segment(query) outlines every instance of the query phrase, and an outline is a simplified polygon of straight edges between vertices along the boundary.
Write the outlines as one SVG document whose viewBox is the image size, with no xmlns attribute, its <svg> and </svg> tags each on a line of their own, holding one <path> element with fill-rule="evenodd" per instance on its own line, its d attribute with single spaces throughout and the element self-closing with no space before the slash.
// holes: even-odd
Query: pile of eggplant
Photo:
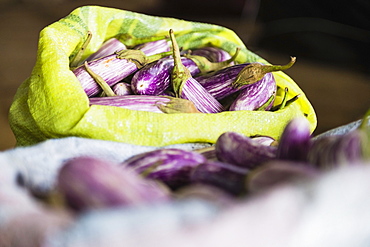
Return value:
<svg viewBox="0 0 370 247">
<path fill-rule="evenodd" d="M 265 65 L 258 63 L 250 63 L 236 64 L 234 60 L 238 57 L 239 48 L 232 55 L 220 48 L 212 47 L 205 47 L 189 50 L 181 50 L 177 43 L 173 30 L 169 30 L 169 37 L 155 37 L 151 40 L 146 40 L 140 45 L 128 48 L 116 38 L 112 38 L 103 43 L 100 49 L 84 60 L 71 63 L 72 70 L 80 82 L 89 99 L 90 105 L 106 105 L 120 107 L 133 110 L 148 111 L 160 113 L 216 113 L 224 111 L 251 110 L 274 110 L 283 108 L 297 98 L 290 99 L 273 108 L 277 86 L 272 72 L 288 69 L 296 62 L 293 56 L 290 62 L 284 66 L 274 65 Z"/>
<path fill-rule="evenodd" d="M 119 163 L 112 163 L 92 157 L 77 157 L 66 162 L 59 171 L 57 186 L 57 191 L 64 199 L 67 205 L 78 212 L 100 208 L 107 208 L 117 206 L 134 206 L 177 199 L 187 197 L 198 197 L 209 200 L 215 203 L 228 204 L 240 199 L 282 184 L 307 181 L 312 179 L 329 170 L 342 166 L 362 164 L 369 161 L 370 155 L 370 136 L 367 124 L 362 124 L 357 128 L 343 135 L 336 135 L 317 138 L 313 138 L 310 133 L 309 122 L 303 117 L 298 117 L 291 120 L 287 125 L 279 142 L 268 136 L 260 136 L 248 137 L 235 132 L 226 132 L 222 134 L 214 145 L 205 148 L 190 150 L 185 150 L 178 148 L 165 148 L 149 151 L 132 156 Z M 363 122 L 367 122 L 368 111 Z"/>
</svg>

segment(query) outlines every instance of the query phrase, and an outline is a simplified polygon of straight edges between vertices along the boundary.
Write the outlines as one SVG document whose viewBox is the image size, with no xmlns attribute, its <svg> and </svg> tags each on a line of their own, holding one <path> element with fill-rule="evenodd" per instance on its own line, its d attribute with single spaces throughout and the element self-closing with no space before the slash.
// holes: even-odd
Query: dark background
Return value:
<svg viewBox="0 0 370 247">
<path fill-rule="evenodd" d="M 38 35 L 42 28 L 69 14 L 76 7 L 86 5 L 98 5 L 123 9 L 149 14 L 217 24 L 233 29 L 241 38 L 249 49 L 263 57 L 273 64 L 285 64 L 291 56 L 297 56 L 297 62 L 292 68 L 286 71 L 304 91 L 316 110 L 318 121 L 318 126 L 314 134 L 318 134 L 329 129 L 345 124 L 360 118 L 370 106 L 370 75 L 369 71 L 370 61 L 370 0 L 341 1 L 325 1 L 313 0 L 309 1 L 243 0 L 125 0 L 86 1 L 82 0 L 26 0 L 20 1 L 0 0 L 0 150 L 11 148 L 16 144 L 8 123 L 8 111 L 17 88 L 30 74 L 36 58 Z"/>
</svg>

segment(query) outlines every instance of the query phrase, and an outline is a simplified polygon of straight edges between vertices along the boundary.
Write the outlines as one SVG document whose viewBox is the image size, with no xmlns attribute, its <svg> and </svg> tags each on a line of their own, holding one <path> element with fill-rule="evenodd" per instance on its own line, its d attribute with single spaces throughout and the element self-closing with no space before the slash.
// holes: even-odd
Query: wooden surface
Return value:
<svg viewBox="0 0 370 247">
<path fill-rule="evenodd" d="M 0 2 L 0 75 L 0 151 L 9 149 L 15 146 L 16 141 L 8 123 L 8 112 L 15 93 L 20 84 L 29 76 L 36 59 L 38 36 L 41 29 L 47 25 L 65 16 L 77 6 L 95 3 L 91 1 L 69 1 L 65 4 L 60 1 L 50 1 L 40 7 L 26 1 L 22 4 L 9 1 Z M 333 64 L 324 64 L 303 58 L 297 57 L 297 62 L 292 68 L 285 72 L 294 79 L 307 95 L 316 110 L 318 121 L 318 126 L 315 135 L 324 131 L 350 122 L 359 119 L 370 106 L 370 80 L 369 75 L 352 70 L 347 70 Z M 253 45 L 253 40 L 258 39 L 258 26 L 254 26 L 249 34 L 254 39 L 248 39 L 251 44 L 250 49 L 274 64 L 283 64 L 287 62 L 291 54 L 279 54 L 261 49 Z M 142 1 L 105 1 L 104 5 L 141 12 L 143 6 Z M 245 34 L 239 19 L 220 19 L 213 21 L 217 24 L 222 24 L 233 29 L 243 38 Z M 155 5 L 156 1 L 146 1 L 146 6 Z"/>
</svg>

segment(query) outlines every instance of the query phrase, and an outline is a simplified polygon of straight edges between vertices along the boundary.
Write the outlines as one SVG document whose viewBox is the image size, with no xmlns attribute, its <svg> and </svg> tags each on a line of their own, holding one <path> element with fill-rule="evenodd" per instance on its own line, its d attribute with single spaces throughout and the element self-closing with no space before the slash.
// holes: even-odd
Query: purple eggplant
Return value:
<svg viewBox="0 0 370 247">
<path fill-rule="evenodd" d="M 250 138 L 254 139 L 253 140 L 263 145 L 270 146 L 276 146 L 278 143 L 275 139 L 269 136 L 254 136 Z"/>
<path fill-rule="evenodd" d="M 88 57 L 85 61 L 90 61 L 103 57 L 113 54 L 116 52 L 127 49 L 127 48 L 122 42 L 115 38 L 111 38 L 103 43 L 99 49 Z"/>
<path fill-rule="evenodd" d="M 258 63 L 248 63 L 240 64 L 229 66 L 225 68 L 217 70 L 216 72 L 198 76 L 195 76 L 195 79 L 214 97 L 219 100 L 226 98 L 234 94 L 263 79 L 265 75 L 273 71 L 277 71 L 284 70 L 289 68 L 295 63 L 295 59 L 293 57 L 289 64 L 283 66 L 277 65 L 265 65 Z"/>
<path fill-rule="evenodd" d="M 298 117 L 291 120 L 286 126 L 280 138 L 277 151 L 277 158 L 282 159 L 300 161 L 307 161 L 307 154 L 310 147 L 311 141 L 311 133 L 309 123 L 307 119 L 303 117 Z"/>
<path fill-rule="evenodd" d="M 146 64 L 150 63 L 159 59 L 166 56 L 170 55 L 170 53 L 164 53 L 158 54 L 151 56 L 146 56 L 142 51 L 138 50 L 122 50 L 113 54 L 91 61 L 84 65 L 82 65 L 73 70 L 73 74 L 74 73 L 81 84 L 86 93 L 89 97 L 94 96 L 98 94 L 102 91 L 101 87 L 95 77 L 98 75 L 108 86 L 112 86 L 125 78 L 133 73 Z M 94 72 L 95 76 L 86 69 L 88 68 Z"/>
<path fill-rule="evenodd" d="M 248 173 L 246 180 L 246 185 L 249 192 L 257 192 L 275 187 L 275 186 L 284 184 L 305 181 L 310 180 L 315 178 L 321 174 L 319 170 L 310 164 L 305 162 L 281 160 L 273 160 L 267 162 L 263 164 L 259 167 Z"/>
<path fill-rule="evenodd" d="M 219 70 L 214 73 L 210 73 L 205 75 L 197 76 L 194 77 L 212 96 L 218 100 L 220 100 L 237 92 L 249 85 L 245 85 L 241 87 L 233 87 L 233 83 L 238 75 L 241 71 L 247 64 L 239 64 L 237 65 L 233 65 Z"/>
<path fill-rule="evenodd" d="M 173 57 L 169 56 L 161 59 L 153 63 L 148 64 L 134 74 L 132 78 L 131 83 L 132 90 L 135 94 L 146 95 L 161 95 L 170 87 L 171 81 L 170 77 L 170 73 L 173 68 L 174 64 Z M 183 65 L 187 67 L 192 75 L 195 75 L 201 73 L 198 67 L 193 60 L 183 57 L 181 59 Z"/>
<path fill-rule="evenodd" d="M 232 195 L 241 195 L 245 193 L 245 178 L 249 171 L 248 169 L 242 168 L 228 163 L 217 161 L 208 161 L 201 164 L 194 168 L 191 174 L 191 179 L 192 183 L 208 184 L 219 188 L 224 190 Z"/>
<path fill-rule="evenodd" d="M 145 180 L 137 174 L 132 169 L 121 167 L 115 163 L 91 157 L 76 157 L 64 163 L 59 172 L 57 179 L 57 189 L 63 196 L 70 207 L 78 211 L 84 211 L 92 209 L 139 205 L 162 201 L 170 199 L 168 192 L 164 187 L 149 180 Z"/>
<path fill-rule="evenodd" d="M 119 107 L 132 110 L 145 111 L 160 113 L 199 113 L 199 112 L 191 101 L 184 99 L 174 97 L 166 96 L 137 95 L 124 95 L 122 96 L 100 97 L 93 97 L 89 98 L 90 105 L 103 105 Z"/>
<path fill-rule="evenodd" d="M 257 110 L 263 107 L 263 110 L 269 110 L 273 105 L 273 100 L 275 96 L 277 90 L 277 86 L 276 82 L 272 73 L 266 73 L 262 79 L 246 87 L 240 91 L 240 93 L 230 106 L 228 111 L 249 110 Z M 265 106 L 266 102 L 268 104 Z"/>
<path fill-rule="evenodd" d="M 140 50 L 146 54 L 148 56 L 149 56 L 165 52 L 167 52 L 171 51 L 171 47 L 170 42 L 166 39 L 159 39 L 161 40 L 157 40 L 146 42 L 142 44 L 135 46 L 134 49 Z"/>
<path fill-rule="evenodd" d="M 155 63 L 149 64 L 134 74 L 134 75 L 131 81 L 132 89 L 135 94 L 140 94 L 159 95 L 169 88 L 171 84 L 171 72 L 175 64 L 173 56 L 165 58 L 156 61 Z M 218 62 L 211 62 L 205 57 L 198 55 L 190 55 L 185 57 L 181 57 L 181 62 L 189 71 L 192 76 L 205 73 L 222 68 L 229 65 L 237 56 L 239 52 L 239 49 L 237 49 L 236 53 L 231 57 L 227 60 Z"/>
<path fill-rule="evenodd" d="M 209 61 L 214 62 L 220 62 L 229 60 L 232 56 L 227 52 L 224 50 L 220 48 L 208 46 L 206 47 L 204 47 L 192 50 L 190 54 L 204 57 L 208 59 Z M 231 62 L 230 65 L 232 65 L 235 63 Z"/>
<path fill-rule="evenodd" d="M 198 110 L 203 113 L 216 113 L 220 112 L 224 110 L 223 106 L 211 95 L 207 91 L 204 87 L 203 87 L 191 76 L 190 72 L 181 62 L 180 53 L 178 45 L 174 36 L 172 28 L 169 33 L 172 43 L 173 50 L 174 66 L 171 75 L 171 80 L 172 86 L 177 97 L 185 99 L 192 101 Z"/>
<path fill-rule="evenodd" d="M 133 169 L 138 173 L 144 175 L 148 178 L 159 180 L 171 188 L 176 189 L 190 183 L 189 175 L 192 168 L 206 161 L 206 158 L 202 155 L 196 152 L 173 148 L 168 148 L 166 149 L 160 149 L 139 154 L 132 157 L 122 163 L 122 167 L 129 167 Z"/>
<path fill-rule="evenodd" d="M 370 132 L 368 123 L 368 119 L 370 116 L 370 110 L 368 110 L 362 120 L 361 124 L 356 128 L 342 135 L 325 135 L 319 138 L 313 139 L 308 154 L 308 162 L 313 164 L 322 169 L 331 169 L 340 166 L 355 164 L 370 160 Z"/>
<path fill-rule="evenodd" d="M 216 156 L 220 161 L 236 165 L 245 168 L 252 169 L 258 166 L 262 163 L 276 158 L 277 146 L 267 146 L 258 142 L 253 140 L 253 138 L 240 134 L 236 132 L 226 132 L 220 135 L 215 144 Z"/>
</svg>

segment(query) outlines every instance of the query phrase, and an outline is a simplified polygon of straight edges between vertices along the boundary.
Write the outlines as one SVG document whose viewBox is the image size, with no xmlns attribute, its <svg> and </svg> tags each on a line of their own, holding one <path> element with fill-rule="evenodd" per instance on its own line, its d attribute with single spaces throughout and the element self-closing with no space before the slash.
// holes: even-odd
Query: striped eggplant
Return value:
<svg viewBox="0 0 370 247">
<path fill-rule="evenodd" d="M 269 146 L 262 144 L 250 137 L 241 134 L 236 132 L 225 132 L 219 136 L 215 144 L 216 155 L 218 160 L 245 168 L 252 169 L 258 166 L 262 163 L 276 158 L 277 146 Z"/>
<path fill-rule="evenodd" d="M 89 98 L 90 105 L 101 105 L 114 106 L 132 110 L 145 111 L 160 113 L 199 113 L 199 112 L 191 101 L 184 99 L 174 97 L 166 96 L 139 95 L 124 95 L 122 96 L 100 97 L 93 97 Z"/>
<path fill-rule="evenodd" d="M 113 92 L 118 96 L 128 95 L 132 95 L 133 94 L 130 83 L 120 82 L 116 84 L 112 87 Z"/>
<path fill-rule="evenodd" d="M 118 51 L 124 50 L 128 48 L 122 43 L 122 42 L 115 38 L 111 38 L 104 42 L 99 49 L 88 57 L 85 61 L 90 61 L 103 57 L 113 54 Z"/>
<path fill-rule="evenodd" d="M 192 50 L 191 50 L 190 54 L 204 57 L 208 59 L 209 61 L 214 62 L 220 62 L 228 60 L 231 58 L 231 55 L 227 52 L 224 50 L 220 48 L 208 46 L 200 48 L 199 48 Z M 235 63 L 231 62 L 230 65 L 232 65 Z"/>
<path fill-rule="evenodd" d="M 277 90 L 277 86 L 276 82 L 272 73 L 266 73 L 262 79 L 246 87 L 240 91 L 240 93 L 229 107 L 229 111 L 248 110 L 258 110 L 264 108 L 261 110 L 269 110 L 273 105 L 274 98 Z"/>
<path fill-rule="evenodd" d="M 81 65 L 72 71 L 80 82 L 84 90 L 89 97 L 99 94 L 102 90 L 100 86 L 93 75 L 88 71 L 87 72 L 87 67 L 96 74 L 100 76 L 109 86 L 112 86 L 133 73 L 146 64 L 150 63 L 171 54 L 170 52 L 167 52 L 150 56 L 146 56 L 142 51 L 138 50 L 122 50 L 113 54 L 91 61 L 84 65 Z"/>
<path fill-rule="evenodd" d="M 118 206 L 128 206 L 139 205 L 167 200 L 169 199 L 168 190 L 162 185 L 157 184 L 153 181 L 147 180 L 141 177 L 131 169 L 124 167 L 119 167 L 119 164 L 92 157 L 86 157 L 80 156 L 67 161 L 62 166 L 57 177 L 57 190 L 65 199 L 69 206 L 79 212 L 93 209 L 117 207 Z"/>
<path fill-rule="evenodd" d="M 217 99 L 220 100 L 239 92 L 244 89 L 250 85 L 255 83 L 263 78 L 265 74 L 270 73 L 267 71 L 277 71 L 284 70 L 289 68 L 295 63 L 295 59 L 293 57 L 289 64 L 283 66 L 277 65 L 265 65 L 258 63 L 248 63 L 233 65 L 220 69 L 213 73 L 209 73 L 204 75 L 195 76 L 195 79 L 213 96 Z"/>
<path fill-rule="evenodd" d="M 148 42 L 138 45 L 133 48 L 134 49 L 140 50 L 145 53 L 145 55 L 149 56 L 162 53 L 171 51 L 171 46 L 170 42 L 167 39 L 163 38 L 165 39 L 156 40 Z"/>
<path fill-rule="evenodd" d="M 241 195 L 245 193 L 245 178 L 249 171 L 248 169 L 242 168 L 228 163 L 217 161 L 208 161 L 201 164 L 194 168 L 191 174 L 191 179 L 192 183 L 196 184 L 198 183 L 211 185 L 224 190 L 232 195 Z"/>
<path fill-rule="evenodd" d="M 239 64 L 237 65 L 233 65 L 219 70 L 214 73 L 211 73 L 194 77 L 210 94 L 218 100 L 220 100 L 237 92 L 249 85 L 242 86 L 241 88 L 235 87 L 232 85 L 238 75 L 247 64 Z"/>
<path fill-rule="evenodd" d="M 124 161 L 121 165 L 124 167 L 129 167 L 133 169 L 138 173 L 146 177 L 147 178 L 159 180 L 168 186 L 172 189 L 177 189 L 190 183 L 190 173 L 193 168 L 206 161 L 206 158 L 200 154 L 196 152 L 173 148 L 166 148 L 147 152 L 136 155 Z"/>
<path fill-rule="evenodd" d="M 307 154 L 310 147 L 311 141 L 311 133 L 308 120 L 303 117 L 296 117 L 289 122 L 284 129 L 279 141 L 277 152 L 277 158 L 280 159 L 300 161 L 307 161 Z"/>
<path fill-rule="evenodd" d="M 298 161 L 280 160 L 272 160 L 263 164 L 249 173 L 246 178 L 246 185 L 248 192 L 257 192 L 275 187 L 275 186 L 290 183 L 305 181 L 316 178 L 321 174 L 319 170 L 311 165 L 305 162 Z"/>
<path fill-rule="evenodd" d="M 135 94 L 141 94 L 158 95 L 162 94 L 165 90 L 169 88 L 171 84 L 171 72 L 174 66 L 174 60 L 172 56 L 158 60 L 154 63 L 146 65 L 146 66 L 135 73 L 131 81 L 132 89 Z M 206 57 L 199 55 L 190 55 L 180 57 L 182 63 L 190 72 L 192 76 L 205 73 L 222 68 L 229 65 L 237 56 L 239 52 L 239 49 L 237 49 L 236 53 L 231 57 L 227 60 L 217 62 L 213 62 L 209 61 Z"/>
<path fill-rule="evenodd" d="M 174 65 L 173 56 L 160 59 L 153 63 L 148 64 L 142 68 L 134 74 L 131 80 L 131 84 L 132 90 L 135 94 L 146 95 L 160 95 L 164 93 L 170 87 L 171 83 L 171 78 L 170 74 Z M 183 57 L 182 56 L 181 60 L 184 66 L 187 67 L 192 75 L 195 75 L 201 73 L 198 67 L 193 60 Z"/>
<path fill-rule="evenodd" d="M 344 134 L 338 135 L 325 135 L 318 138 L 314 138 L 308 152 L 308 162 L 313 164 L 322 169 L 331 169 L 339 166 L 355 164 L 370 160 L 370 125 L 367 124 L 370 117 L 370 110 L 368 110 L 362 120 L 360 125 L 356 128 Z"/>
<path fill-rule="evenodd" d="M 174 36 L 172 28 L 169 33 L 172 43 L 173 50 L 174 66 L 172 70 L 171 76 L 171 80 L 172 86 L 177 97 L 178 97 L 192 101 L 198 110 L 203 113 L 216 113 L 220 112 L 224 110 L 223 106 L 211 95 L 207 91 L 204 87 L 203 87 L 191 76 L 190 72 L 181 62 L 180 53 L 178 45 Z"/>
</svg>

